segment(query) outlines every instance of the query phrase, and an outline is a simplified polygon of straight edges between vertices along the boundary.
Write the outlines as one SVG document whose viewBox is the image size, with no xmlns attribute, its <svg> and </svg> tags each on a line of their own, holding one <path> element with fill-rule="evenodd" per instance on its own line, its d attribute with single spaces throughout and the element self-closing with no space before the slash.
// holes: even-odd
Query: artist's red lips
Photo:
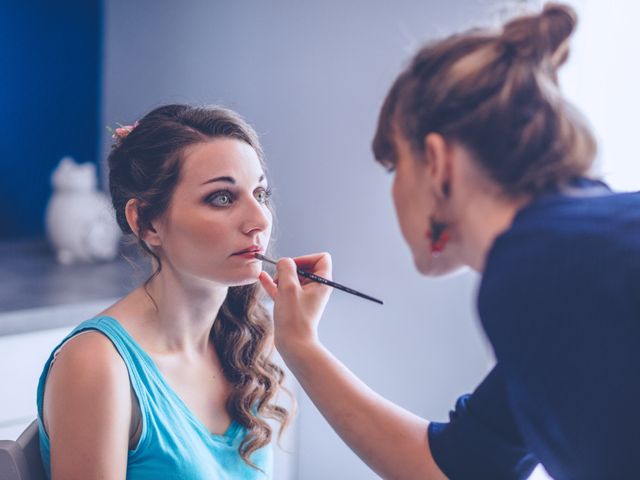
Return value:
<svg viewBox="0 0 640 480">
<path fill-rule="evenodd" d="M 231 255 L 253 255 L 256 253 L 261 253 L 263 252 L 262 247 L 261 247 L 257 245 L 253 245 L 249 247 L 240 251 L 236 252 Z"/>
</svg>

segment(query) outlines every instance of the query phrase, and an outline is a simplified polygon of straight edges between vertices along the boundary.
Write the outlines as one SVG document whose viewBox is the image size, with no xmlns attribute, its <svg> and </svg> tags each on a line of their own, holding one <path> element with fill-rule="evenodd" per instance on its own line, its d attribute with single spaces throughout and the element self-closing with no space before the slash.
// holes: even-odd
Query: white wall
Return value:
<svg viewBox="0 0 640 480">
<path fill-rule="evenodd" d="M 570 61 L 560 72 L 561 85 L 565 92 L 589 119 L 595 131 L 599 143 L 598 170 L 616 190 L 640 190 L 640 158 L 636 141 L 638 137 L 638 113 L 640 109 L 640 64 L 637 59 L 640 34 L 636 23 L 640 15 L 640 4 L 623 0 L 567 0 L 575 8 L 579 16 L 578 30 L 572 41 Z"/>
<path fill-rule="evenodd" d="M 385 300 L 384 308 L 336 291 L 321 324 L 321 338 L 331 350 L 377 391 L 426 418 L 444 420 L 458 395 L 473 388 L 488 370 L 491 358 L 474 316 L 474 300 L 477 278 L 469 273 L 441 281 L 426 280 L 417 274 L 398 230 L 390 198 L 390 178 L 372 159 L 370 145 L 379 106 L 391 82 L 418 43 L 425 38 L 440 36 L 485 19 L 495 11 L 494 2 L 477 0 L 372 2 L 363 0 L 346 2 L 242 1 L 237 2 L 124 0 L 105 1 L 105 49 L 102 124 L 131 123 L 152 108 L 168 102 L 219 103 L 238 110 L 257 128 L 266 149 L 279 220 L 278 251 L 289 256 L 324 250 L 332 252 L 337 280 Z M 362 479 L 377 478 L 339 440 L 305 397 L 301 395 L 297 450 L 297 478 L 306 479 Z M 105 152 L 110 142 L 105 132 Z"/>
</svg>

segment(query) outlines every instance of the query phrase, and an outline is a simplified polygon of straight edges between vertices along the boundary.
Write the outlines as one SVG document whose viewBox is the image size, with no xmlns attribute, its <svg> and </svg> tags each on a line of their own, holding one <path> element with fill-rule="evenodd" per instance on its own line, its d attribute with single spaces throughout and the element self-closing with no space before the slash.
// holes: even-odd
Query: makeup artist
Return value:
<svg viewBox="0 0 640 480">
<path fill-rule="evenodd" d="M 584 120 L 559 92 L 556 72 L 568 56 L 568 40 L 577 25 L 574 10 L 563 5 L 547 5 L 540 14 L 514 18 L 499 31 L 473 30 L 424 46 L 394 82 L 382 108 L 373 145 L 375 159 L 394 173 L 393 198 L 402 233 L 413 254 L 416 267 L 424 275 L 437 276 L 466 265 L 482 273 L 478 302 L 479 316 L 498 363 L 472 394 L 460 396 L 447 423 L 430 422 L 400 408 L 369 389 L 330 353 L 318 339 L 317 326 L 330 292 L 325 286 L 297 278 L 295 264 L 327 278 L 331 275 L 331 259 L 326 253 L 279 261 L 275 282 L 264 272 L 260 282 L 275 301 L 275 341 L 281 355 L 321 412 L 346 443 L 381 477 L 397 479 L 526 479 L 539 461 L 554 479 L 638 479 L 640 436 L 640 205 L 640 193 L 616 193 L 590 175 L 597 145 Z"/>
</svg>

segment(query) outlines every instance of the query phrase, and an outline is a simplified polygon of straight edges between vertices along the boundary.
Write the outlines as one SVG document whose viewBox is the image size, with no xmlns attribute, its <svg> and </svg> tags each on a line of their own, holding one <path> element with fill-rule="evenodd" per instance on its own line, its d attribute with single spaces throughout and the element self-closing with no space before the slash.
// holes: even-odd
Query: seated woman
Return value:
<svg viewBox="0 0 640 480">
<path fill-rule="evenodd" d="M 270 239 L 272 216 L 261 148 L 255 132 L 234 112 L 220 108 L 169 105 L 155 109 L 132 127 L 119 128 L 109 159 L 110 190 L 117 220 L 124 233 L 135 235 L 142 250 L 150 256 L 155 272 L 139 287 L 95 317 L 82 323 L 53 350 L 39 381 L 37 398 L 42 458 L 47 474 L 55 479 L 239 479 L 272 478 L 271 428 L 266 419 L 280 421 L 280 432 L 290 418 L 287 410 L 272 403 L 283 382 L 284 372 L 269 359 L 273 348 L 271 319 L 260 302 L 257 280 L 262 265 L 251 252 L 264 252 Z"/>
</svg>

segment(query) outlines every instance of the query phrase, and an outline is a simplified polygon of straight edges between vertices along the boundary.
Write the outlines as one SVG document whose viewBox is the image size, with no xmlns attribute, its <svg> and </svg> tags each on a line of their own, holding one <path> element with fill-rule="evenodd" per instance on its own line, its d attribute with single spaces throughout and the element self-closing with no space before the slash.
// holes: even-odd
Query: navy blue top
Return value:
<svg viewBox="0 0 640 480">
<path fill-rule="evenodd" d="M 452 479 L 526 479 L 539 461 L 554 479 L 623 479 L 640 478 L 640 412 L 636 404 L 640 398 L 640 193 L 613 193 L 602 183 L 579 178 L 572 193 L 548 192 L 518 212 L 510 228 L 497 238 L 488 255 L 478 297 L 480 319 L 495 352 L 496 366 L 472 394 L 460 397 L 448 423 L 431 423 L 429 437 L 433 457 L 445 474 Z"/>
</svg>

